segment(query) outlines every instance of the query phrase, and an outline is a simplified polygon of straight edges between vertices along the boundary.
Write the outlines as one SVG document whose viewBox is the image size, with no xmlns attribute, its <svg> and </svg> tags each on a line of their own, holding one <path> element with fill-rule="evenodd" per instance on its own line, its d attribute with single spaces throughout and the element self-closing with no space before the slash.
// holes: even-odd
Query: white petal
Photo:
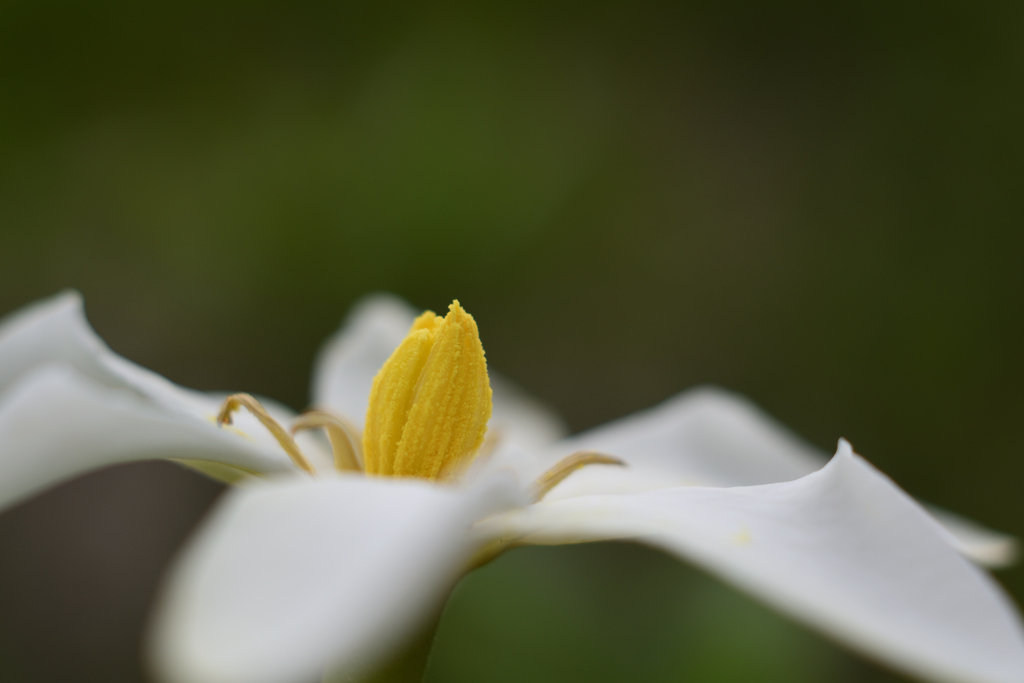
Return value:
<svg viewBox="0 0 1024 683">
<path fill-rule="evenodd" d="M 226 428 L 218 428 L 215 424 L 156 406 L 131 391 L 102 384 L 70 367 L 59 365 L 45 365 L 11 385 L 0 401 L 0 508 L 5 507 L 45 487 L 97 467 L 120 462 L 163 457 L 214 461 L 257 472 L 287 471 L 293 468 L 282 449 L 258 443 Z"/>
<path fill-rule="evenodd" d="M 399 298 L 384 294 L 375 294 L 360 301 L 349 314 L 340 330 L 324 344 L 316 362 L 313 384 L 313 404 L 341 414 L 361 428 L 364 423 L 369 395 L 374 377 L 394 350 L 406 336 L 418 311 Z M 488 428 L 495 430 L 503 441 L 530 448 L 547 445 L 564 436 L 568 432 L 559 418 L 539 402 L 527 395 L 508 380 L 489 368 L 490 379 L 493 392 L 493 416 Z"/>
<path fill-rule="evenodd" d="M 959 515 L 933 505 L 925 505 L 928 512 L 943 526 L 950 536 L 950 543 L 963 555 L 984 566 L 996 568 L 1008 567 L 1017 561 L 1019 553 L 1018 543 L 1015 537 L 989 529 Z"/>
<path fill-rule="evenodd" d="M 568 432 L 566 425 L 555 413 L 542 403 L 528 394 L 511 381 L 489 368 L 489 379 L 493 394 L 493 410 L 488 429 L 494 430 L 499 441 L 528 449 L 542 448 L 550 445 L 566 436 Z"/>
<path fill-rule="evenodd" d="M 123 382 L 103 364 L 102 357 L 111 353 L 86 324 L 80 295 L 76 292 L 68 291 L 25 307 L 6 317 L 0 324 L 0 396 L 22 376 L 43 364 L 62 362 L 76 368 L 81 374 L 112 386 L 123 386 Z"/>
<path fill-rule="evenodd" d="M 631 491 L 682 485 L 739 486 L 772 483 L 796 479 L 820 468 L 825 462 L 819 451 L 791 433 L 742 397 L 714 388 L 698 388 L 683 393 L 655 407 L 612 422 L 559 443 L 552 460 L 575 450 L 594 450 L 616 455 L 630 464 L 628 469 L 610 473 L 607 468 L 592 468 L 583 470 L 567 480 L 552 495 L 564 497 L 609 490 L 588 485 L 591 479 L 610 474 L 620 481 L 635 478 Z"/>
<path fill-rule="evenodd" d="M 313 378 L 313 404 L 344 416 L 361 428 L 364 424 L 369 394 L 376 374 L 407 334 L 417 313 L 405 301 L 386 294 L 376 294 L 361 300 L 348 315 L 339 331 L 323 345 L 316 361 Z"/>
<path fill-rule="evenodd" d="M 20 380 L 46 366 L 56 364 L 71 368 L 83 379 L 91 380 L 95 384 L 130 392 L 140 399 L 140 404 L 166 414 L 168 420 L 185 424 L 189 421 L 196 422 L 188 429 L 206 431 L 225 397 L 226 393 L 205 393 L 184 388 L 115 354 L 93 331 L 86 320 L 80 295 L 76 292 L 67 292 L 34 304 L 7 317 L 0 326 L 0 398 L 19 384 Z M 249 465 L 258 465 L 268 459 L 264 454 L 270 450 L 280 450 L 275 440 L 256 419 L 243 410 L 236 414 L 230 431 L 262 446 L 259 457 L 248 459 Z M 318 440 L 300 435 L 302 448 L 318 468 L 329 466 L 330 457 Z M 264 400 L 265 407 L 278 421 L 287 422 L 293 415 L 292 411 L 271 401 Z M 77 429 L 77 422 L 58 415 L 51 423 L 50 430 Z M 279 471 L 284 453 L 269 460 L 270 471 Z M 138 458 L 153 457 L 150 450 Z M 0 469 L 0 478 L 7 476 Z"/>
<path fill-rule="evenodd" d="M 267 482 L 230 491 L 176 565 L 162 597 L 150 646 L 156 670 L 171 683 L 286 683 L 316 679 L 327 667 L 359 670 L 371 665 L 397 647 L 440 602 L 466 567 L 473 548 L 467 528 L 481 515 L 516 501 L 505 485 L 495 481 L 470 489 L 445 488 L 421 481 L 372 478 L 350 475 L 316 480 Z"/>
<path fill-rule="evenodd" d="M 989 576 L 959 556 L 949 545 L 940 527 L 909 497 L 841 442 L 839 452 L 828 466 L 797 481 L 738 488 L 688 487 L 628 495 L 597 495 L 537 504 L 521 511 L 503 514 L 478 525 L 477 531 L 513 543 L 555 543 L 613 538 L 633 538 L 678 554 L 795 617 L 817 627 L 854 648 L 912 674 L 942 682 L 1007 683 L 1024 681 L 1024 637 L 1014 606 Z"/>
<path fill-rule="evenodd" d="M 548 499 L 569 498 L 592 493 L 632 493 L 676 486 L 745 486 L 793 480 L 817 470 L 828 461 L 824 453 L 798 437 L 746 399 L 718 388 L 698 388 L 681 394 L 656 407 L 613 422 L 560 443 L 553 452 L 535 462 L 529 475 L 535 477 L 560 457 L 577 450 L 597 450 L 620 457 L 629 464 L 626 468 L 590 467 L 573 474 L 549 494 Z M 927 508 L 946 529 L 955 548 L 981 565 L 997 567 L 1011 564 L 1016 556 L 1016 542 L 1012 537 L 988 529 L 936 507 Z"/>
</svg>

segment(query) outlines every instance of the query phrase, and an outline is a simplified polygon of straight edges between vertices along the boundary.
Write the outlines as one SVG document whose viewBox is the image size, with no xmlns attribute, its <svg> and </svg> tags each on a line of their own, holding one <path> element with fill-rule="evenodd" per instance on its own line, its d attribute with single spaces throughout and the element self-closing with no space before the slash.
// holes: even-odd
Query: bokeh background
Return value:
<svg viewBox="0 0 1024 683">
<path fill-rule="evenodd" d="M 84 292 L 92 324 L 116 351 L 183 384 L 202 389 L 247 390 L 304 408 L 313 355 L 355 299 L 376 289 L 397 292 L 419 307 L 440 309 L 457 296 L 479 322 L 490 363 L 560 412 L 575 431 L 649 406 L 695 384 L 714 383 L 742 392 L 815 444 L 831 451 L 840 435 L 913 494 L 1024 536 L 1022 429 L 1024 411 L 1024 172 L 1024 4 L 1011 2 L 640 1 L 629 3 L 521 2 L 489 7 L 454 3 L 87 2 L 35 0 L 0 2 L 0 313 L 72 286 Z M 464 580 L 448 606 L 427 681 L 902 681 L 672 559 L 628 544 L 516 550 Z M 165 463 L 115 467 L 61 486 L 0 516 L 0 682 L 146 681 L 138 656 L 141 628 L 161 569 L 221 490 L 219 486 Z M 1024 568 L 997 575 L 1019 601 L 1024 595 Z"/>
</svg>

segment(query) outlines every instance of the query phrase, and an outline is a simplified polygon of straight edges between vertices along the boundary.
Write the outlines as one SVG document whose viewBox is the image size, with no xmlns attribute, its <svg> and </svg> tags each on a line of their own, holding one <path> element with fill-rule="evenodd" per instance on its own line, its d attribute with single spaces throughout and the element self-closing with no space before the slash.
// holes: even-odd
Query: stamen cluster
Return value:
<svg viewBox="0 0 1024 683">
<path fill-rule="evenodd" d="M 225 401 L 217 418 L 218 424 L 230 424 L 232 412 L 243 406 L 259 419 L 300 469 L 311 474 L 317 473 L 291 436 L 299 430 L 325 428 L 332 446 L 336 471 L 362 471 L 369 475 L 449 480 L 458 477 L 481 451 L 492 410 L 492 396 L 483 349 L 475 321 L 455 300 L 444 319 L 428 310 L 415 320 L 409 333 L 374 378 L 366 419 L 366 428 L 360 439 L 359 430 L 344 418 L 318 409 L 301 414 L 287 430 L 273 419 L 256 399 L 247 394 L 234 394 Z M 533 488 L 537 500 L 577 469 L 592 464 L 623 464 L 621 460 L 595 452 L 579 452 L 564 458 L 538 479 Z"/>
</svg>

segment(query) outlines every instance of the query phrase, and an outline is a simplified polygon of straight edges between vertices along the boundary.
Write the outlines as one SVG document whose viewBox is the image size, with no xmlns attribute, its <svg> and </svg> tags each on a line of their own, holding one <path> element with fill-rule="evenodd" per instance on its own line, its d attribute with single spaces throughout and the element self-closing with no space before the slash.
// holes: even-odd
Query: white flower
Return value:
<svg viewBox="0 0 1024 683">
<path fill-rule="evenodd" d="M 165 588 L 152 635 L 154 659 L 166 680 L 194 683 L 281 683 L 315 679 L 326 669 L 359 670 L 394 652 L 470 567 L 511 546 L 630 538 L 653 545 L 703 568 L 863 653 L 925 680 L 1004 683 L 1024 682 L 1024 638 L 1016 608 L 993 580 L 960 553 L 982 563 L 999 564 L 1011 560 L 1013 540 L 942 512 L 928 512 L 842 442 L 829 462 L 737 396 L 709 388 L 687 392 L 651 410 L 562 441 L 558 421 L 490 373 L 494 397 L 490 432 L 501 435 L 493 454 L 478 459 L 460 479 L 444 482 L 336 472 L 326 440 L 300 432 L 292 457 L 252 414 L 239 412 L 232 428 L 219 428 L 214 421 L 225 398 L 179 387 L 113 354 L 87 326 L 77 294 L 66 294 L 28 308 L 0 325 L 0 508 L 90 468 L 132 460 L 170 457 L 222 478 L 244 482 L 227 493 L 176 564 Z M 360 306 L 318 359 L 313 403 L 361 428 L 374 376 L 408 332 L 414 313 L 395 299 L 377 297 Z M 612 454 L 628 466 L 592 465 L 568 474 L 565 457 L 578 452 Z M 275 423 L 287 424 L 295 417 L 279 406 L 263 402 Z M 295 464 L 302 457 L 313 477 Z"/>
</svg>

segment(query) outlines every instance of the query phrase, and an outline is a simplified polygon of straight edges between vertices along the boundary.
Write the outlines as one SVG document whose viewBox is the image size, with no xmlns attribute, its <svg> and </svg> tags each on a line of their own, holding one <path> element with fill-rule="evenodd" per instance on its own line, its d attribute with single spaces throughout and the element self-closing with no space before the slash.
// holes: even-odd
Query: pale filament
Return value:
<svg viewBox="0 0 1024 683">
<path fill-rule="evenodd" d="M 535 501 L 539 501 L 557 485 L 575 471 L 585 466 L 593 464 L 606 464 L 622 466 L 626 466 L 625 462 L 612 456 L 592 451 L 579 451 L 564 458 L 540 476 L 534 485 L 534 491 Z"/>
<path fill-rule="evenodd" d="M 315 470 L 301 451 L 292 437 L 266 410 L 254 397 L 245 393 L 239 393 L 230 396 L 225 400 L 221 407 L 216 420 L 218 425 L 232 424 L 231 413 L 241 407 L 245 408 L 262 423 L 267 430 L 273 435 L 282 448 L 299 468 L 310 474 L 316 474 Z"/>
<path fill-rule="evenodd" d="M 617 458 L 604 454 L 592 451 L 579 451 L 564 458 L 544 473 L 534 484 L 534 502 L 538 502 L 551 490 L 575 471 L 590 464 L 608 464 L 622 466 L 626 466 L 625 462 Z M 497 557 L 505 551 L 522 544 L 520 538 L 511 538 L 494 540 L 482 547 L 471 560 L 469 564 L 470 570 L 484 565 Z"/>
<path fill-rule="evenodd" d="M 476 454 L 475 459 L 484 459 L 491 456 L 504 439 L 503 435 L 500 429 L 496 428 L 487 429 L 484 440 Z"/>
<path fill-rule="evenodd" d="M 333 453 L 335 469 L 339 471 L 362 471 L 361 461 L 361 441 L 358 429 L 347 420 L 323 411 L 313 410 L 302 414 L 292 423 L 291 430 L 292 435 L 301 430 L 323 428 L 327 433 Z"/>
</svg>

